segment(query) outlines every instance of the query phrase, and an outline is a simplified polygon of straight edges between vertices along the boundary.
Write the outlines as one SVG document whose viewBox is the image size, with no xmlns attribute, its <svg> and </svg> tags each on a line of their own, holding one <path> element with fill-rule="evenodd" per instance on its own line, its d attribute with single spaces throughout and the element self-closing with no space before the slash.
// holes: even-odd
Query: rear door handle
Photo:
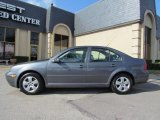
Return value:
<svg viewBox="0 0 160 120">
<path fill-rule="evenodd" d="M 116 64 L 112 64 L 111 67 L 116 67 Z"/>
<path fill-rule="evenodd" d="M 83 65 L 80 65 L 80 68 L 83 68 Z"/>
</svg>

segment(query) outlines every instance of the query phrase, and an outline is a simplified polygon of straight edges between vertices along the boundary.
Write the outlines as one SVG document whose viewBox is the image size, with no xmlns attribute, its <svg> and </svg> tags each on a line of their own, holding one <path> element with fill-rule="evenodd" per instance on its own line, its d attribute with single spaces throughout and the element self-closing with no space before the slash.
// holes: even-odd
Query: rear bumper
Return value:
<svg viewBox="0 0 160 120">
<path fill-rule="evenodd" d="M 142 74 L 136 78 L 135 79 L 135 84 L 146 83 L 148 81 L 149 77 L 149 72 L 144 72 L 146 73 Z"/>
</svg>

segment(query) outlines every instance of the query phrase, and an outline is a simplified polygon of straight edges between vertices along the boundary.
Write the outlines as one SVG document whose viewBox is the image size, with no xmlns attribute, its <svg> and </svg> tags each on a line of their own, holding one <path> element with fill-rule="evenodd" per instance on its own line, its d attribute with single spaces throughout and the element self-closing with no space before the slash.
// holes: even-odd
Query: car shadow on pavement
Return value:
<svg viewBox="0 0 160 120">
<path fill-rule="evenodd" d="M 112 93 L 112 91 L 108 88 L 56 88 L 52 89 L 46 89 L 41 95 L 57 94 L 97 94 Z M 157 82 L 157 84 L 154 80 L 154 82 L 148 82 L 144 84 L 139 84 L 134 86 L 132 90 L 129 94 L 129 95 L 134 94 L 142 93 L 145 92 L 149 92 L 160 91 L 160 82 Z"/>
<path fill-rule="evenodd" d="M 150 81 L 144 84 L 141 84 L 135 85 L 130 93 L 131 94 L 136 94 L 146 92 L 151 92 L 160 91 L 160 81 L 156 81 L 158 82 L 154 81 L 154 82 Z"/>
<path fill-rule="evenodd" d="M 111 93 L 112 91 L 108 88 L 58 88 L 48 89 L 48 88 L 40 95 L 58 94 L 98 94 L 107 93 Z"/>
</svg>

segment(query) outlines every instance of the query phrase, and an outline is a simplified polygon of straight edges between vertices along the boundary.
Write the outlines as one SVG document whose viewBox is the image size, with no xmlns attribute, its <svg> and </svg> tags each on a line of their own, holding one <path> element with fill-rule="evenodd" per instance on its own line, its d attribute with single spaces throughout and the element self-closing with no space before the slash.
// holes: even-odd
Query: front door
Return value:
<svg viewBox="0 0 160 120">
<path fill-rule="evenodd" d="M 57 58 L 59 62 L 54 63 L 51 59 L 48 65 L 47 75 L 48 81 L 49 84 L 66 85 L 75 85 L 79 83 L 83 83 L 85 82 L 86 68 L 86 64 L 85 60 L 86 56 L 87 48 L 77 48 L 68 51 L 64 53 Z"/>
</svg>

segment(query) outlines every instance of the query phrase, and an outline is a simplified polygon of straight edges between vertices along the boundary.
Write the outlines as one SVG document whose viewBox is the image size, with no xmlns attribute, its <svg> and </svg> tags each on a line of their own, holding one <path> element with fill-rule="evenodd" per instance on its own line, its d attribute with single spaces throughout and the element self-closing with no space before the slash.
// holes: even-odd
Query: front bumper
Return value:
<svg viewBox="0 0 160 120">
<path fill-rule="evenodd" d="M 10 86 L 15 87 L 17 87 L 17 80 L 16 82 L 17 78 L 16 80 L 17 75 L 14 73 L 10 71 L 5 74 L 6 79 Z"/>
</svg>

